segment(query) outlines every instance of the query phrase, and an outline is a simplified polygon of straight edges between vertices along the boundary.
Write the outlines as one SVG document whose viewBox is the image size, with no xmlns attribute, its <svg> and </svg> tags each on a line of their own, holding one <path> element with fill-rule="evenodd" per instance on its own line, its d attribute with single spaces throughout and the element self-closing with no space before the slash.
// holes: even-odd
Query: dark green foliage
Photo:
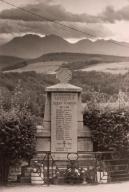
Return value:
<svg viewBox="0 0 129 192">
<path fill-rule="evenodd" d="M 28 160 L 31 159 L 34 153 L 35 145 L 35 128 L 34 117 L 26 111 L 25 110 L 19 111 L 12 109 L 12 110 L 7 112 L 3 111 L 1 111 L 0 116 L 0 156 L 3 158 L 7 158 L 10 163 L 14 163 L 16 161 L 20 159 Z"/>
<path fill-rule="evenodd" d="M 109 55 L 95 54 L 76 53 L 64 52 L 58 52 L 56 53 L 51 53 L 45 54 L 41 56 L 40 57 L 35 59 L 30 60 L 29 59 L 30 63 L 46 61 L 64 61 L 71 62 L 76 61 L 74 62 L 79 61 L 89 61 L 87 62 L 93 61 L 97 61 L 95 60 L 102 62 L 115 62 L 120 61 L 118 62 L 123 61 L 129 61 L 129 58 L 127 57 L 122 57 Z"/>
<path fill-rule="evenodd" d="M 25 63 L 24 59 L 17 57 L 2 55 L 0 55 L 0 69 L 1 71 L 10 70 L 18 68 L 23 67 L 26 65 L 26 61 Z"/>
<path fill-rule="evenodd" d="M 20 80 L 22 88 L 21 99 L 21 103 L 23 103 L 22 100 L 29 100 L 28 102 L 29 110 L 34 114 L 37 116 L 43 116 L 45 97 L 45 88 L 52 85 L 57 83 L 58 82 L 55 77 L 55 75 L 50 75 L 38 74 L 34 72 L 26 72 L 22 73 L 1 73 L 0 76 L 0 86 L 3 92 L 3 90 L 8 93 L 4 93 L 4 97 L 8 100 L 9 100 L 10 96 L 8 98 L 8 95 L 14 95 L 15 89 L 19 80 Z M 71 83 L 78 86 L 83 87 L 82 100 L 85 103 L 91 103 L 93 104 L 95 100 L 99 103 L 104 102 L 106 103 L 110 100 L 111 96 L 114 103 L 118 98 L 118 94 L 120 89 L 121 90 L 129 95 L 128 93 L 129 91 L 128 85 L 129 81 L 128 73 L 124 75 L 115 75 L 106 73 L 98 72 L 92 71 L 94 72 L 75 72 L 73 73 L 73 77 Z M 8 106 L 9 108 L 9 104 L 8 102 Z M 6 102 L 5 107 L 7 104 Z"/>
<path fill-rule="evenodd" d="M 126 75 L 128 78 L 128 74 L 124 75 L 115 75 L 106 73 L 98 72 L 92 71 L 94 72 L 75 72 L 73 73 L 73 77 L 71 83 L 82 87 L 84 92 L 91 91 L 99 91 L 102 93 L 110 95 L 117 94 L 120 88 L 125 91 L 126 88 L 123 84 L 121 85 Z M 5 88 L 10 91 L 14 90 L 19 79 L 21 80 L 22 86 L 24 90 L 24 92 L 29 90 L 31 95 L 35 94 L 39 96 L 39 94 L 44 94 L 45 87 L 48 86 L 52 85 L 58 82 L 55 77 L 55 75 L 51 75 L 37 74 L 34 72 L 25 72 L 21 73 L 1 73 L 0 76 L 0 86 Z"/>
<path fill-rule="evenodd" d="M 0 111 L 0 184 L 6 184 L 8 180 L 9 166 L 14 165 L 19 161 L 24 160 L 28 162 L 29 163 L 35 152 L 35 140 L 36 142 L 35 135 L 36 127 L 35 123 L 36 121 L 35 117 L 30 114 L 25 108 L 19 110 L 19 109 L 15 107 L 10 110 L 6 111 L 1 108 Z"/>
<path fill-rule="evenodd" d="M 114 75 L 109 73 L 105 73 L 101 72 L 92 71 L 90 72 L 77 72 L 73 73 L 73 76 L 72 83 L 82 87 L 84 92 L 91 91 L 95 91 L 103 93 L 110 95 L 112 95 L 118 93 L 119 89 L 120 88 L 124 89 L 124 86 L 121 85 L 122 80 L 123 82 L 124 76 L 120 75 Z"/>
<path fill-rule="evenodd" d="M 48 75 L 48 76 L 39 75 L 34 72 L 29 72 L 27 73 L 21 73 L 23 74 L 15 73 L 9 73 L 5 74 L 1 73 L 0 79 L 1 91 L 4 99 L 3 100 L 4 104 L 5 103 L 5 108 L 7 108 L 11 107 L 10 104 L 12 95 L 13 96 L 17 98 L 12 98 L 16 101 L 14 102 L 15 104 L 17 99 L 18 101 L 18 102 L 21 106 L 21 108 L 24 104 L 23 100 L 29 102 L 27 103 L 30 111 L 37 116 L 41 116 L 43 117 L 44 106 L 45 100 L 45 87 L 54 83 L 53 76 L 52 77 Z M 18 98 L 15 94 L 16 88 L 19 81 L 20 81 L 21 87 L 20 93 L 18 96 Z M 7 101 L 7 97 L 8 99 L 8 105 L 5 101 L 5 97 Z"/>
<path fill-rule="evenodd" d="M 18 161 L 24 160 L 28 162 L 29 163 L 35 152 L 35 133 L 36 129 L 35 124 L 35 120 L 33 116 L 24 109 L 20 110 L 20 111 L 15 108 L 12 108 L 12 110 L 6 112 L 1 109 L 0 112 L 0 184 L 6 184 L 8 180 L 9 168 L 11 165 L 15 165 Z"/>
<path fill-rule="evenodd" d="M 0 182 L 3 184 L 7 182 L 9 169 L 10 165 L 14 165 L 19 161 L 24 160 L 28 162 L 29 163 L 35 152 L 36 132 L 36 125 L 39 121 L 39 119 L 34 115 L 30 109 L 30 103 L 29 99 L 25 93 L 25 97 L 22 96 L 24 96 L 21 84 L 19 82 L 16 87 L 12 95 L 7 92 L 7 90 L 2 90 L 0 97 L 0 177 L 1 175 Z"/>
<path fill-rule="evenodd" d="M 129 131 L 129 113 L 126 111 L 120 111 L 110 112 L 112 111 L 101 113 L 102 112 L 95 110 L 97 111 L 91 111 L 85 112 L 84 117 L 84 124 L 88 126 L 91 129 L 92 133 L 92 138 L 95 145 L 94 148 L 95 146 L 94 150 L 99 151 L 103 151 L 114 150 L 119 151 L 123 154 L 124 151 L 128 152 L 129 150 L 129 141 L 128 137 Z"/>
</svg>

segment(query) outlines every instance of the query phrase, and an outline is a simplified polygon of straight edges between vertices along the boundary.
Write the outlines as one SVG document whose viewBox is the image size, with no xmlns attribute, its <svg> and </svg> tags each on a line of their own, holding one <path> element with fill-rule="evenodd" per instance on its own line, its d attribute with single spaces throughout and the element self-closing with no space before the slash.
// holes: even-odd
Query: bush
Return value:
<svg viewBox="0 0 129 192">
<path fill-rule="evenodd" d="M 25 160 L 29 162 L 32 157 L 33 157 L 35 150 L 35 128 L 34 117 L 24 109 L 20 111 L 14 108 L 9 111 L 0 111 L 0 175 L 2 176 L 1 181 L 2 183 L 6 183 L 8 178 L 8 174 L 10 165 L 14 164 L 19 160 Z"/>
<path fill-rule="evenodd" d="M 84 124 L 88 126 L 91 130 L 92 134 L 92 138 L 94 143 L 94 150 L 97 151 L 107 151 L 112 150 L 119 151 L 123 156 L 123 154 L 127 155 L 127 153 L 124 153 L 129 151 L 129 141 L 128 137 L 129 131 L 129 113 L 126 111 L 122 111 L 106 112 L 102 113 L 101 111 L 93 110 L 95 111 L 91 111 L 85 112 L 84 117 Z"/>
</svg>

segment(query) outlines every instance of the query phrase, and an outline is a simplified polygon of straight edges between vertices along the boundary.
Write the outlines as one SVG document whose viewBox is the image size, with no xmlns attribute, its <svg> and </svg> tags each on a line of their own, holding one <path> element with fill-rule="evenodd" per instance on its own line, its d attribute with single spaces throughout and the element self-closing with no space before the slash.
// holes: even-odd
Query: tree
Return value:
<svg viewBox="0 0 129 192">
<path fill-rule="evenodd" d="M 36 124 L 40 123 L 41 119 L 40 117 L 36 116 L 37 114 L 33 112 L 31 102 L 32 104 L 32 100 L 29 96 L 28 93 L 24 92 L 24 91 L 21 80 L 19 80 L 17 85 L 14 90 L 13 94 L 10 94 L 8 98 L 4 97 L 9 94 L 6 92 L 7 94 L 2 93 L 1 91 L 0 98 L 0 178 L 0 182 L 5 183 L 7 182 L 9 170 L 10 165 L 14 164 L 13 165 L 20 160 L 25 160 L 29 162 L 33 156 L 35 152 L 35 148 Z"/>
<path fill-rule="evenodd" d="M 14 164 L 19 160 L 23 160 L 21 159 L 28 161 L 33 157 L 35 150 L 35 128 L 34 117 L 28 112 L 24 109 L 20 111 L 14 108 L 9 111 L 2 111 L 1 109 L 0 116 L 0 164 L 1 168 L 0 169 L 1 181 L 2 183 L 6 183 L 7 181 L 9 169 L 10 165 Z"/>
</svg>

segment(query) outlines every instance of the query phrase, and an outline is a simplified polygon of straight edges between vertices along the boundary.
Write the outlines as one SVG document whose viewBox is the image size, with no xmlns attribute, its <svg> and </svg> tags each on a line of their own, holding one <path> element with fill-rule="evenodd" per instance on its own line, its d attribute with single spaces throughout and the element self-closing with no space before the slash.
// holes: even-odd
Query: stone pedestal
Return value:
<svg viewBox="0 0 129 192">
<path fill-rule="evenodd" d="M 60 83 L 53 86 L 47 87 L 46 90 L 46 100 L 44 117 L 43 126 L 42 132 L 37 135 L 37 152 L 45 151 L 49 151 L 57 153 L 73 153 L 80 152 L 93 151 L 93 146 L 91 140 L 90 130 L 86 127 L 83 124 L 83 117 L 81 101 L 81 95 L 82 89 L 79 87 L 72 85 L 68 83 Z"/>
</svg>

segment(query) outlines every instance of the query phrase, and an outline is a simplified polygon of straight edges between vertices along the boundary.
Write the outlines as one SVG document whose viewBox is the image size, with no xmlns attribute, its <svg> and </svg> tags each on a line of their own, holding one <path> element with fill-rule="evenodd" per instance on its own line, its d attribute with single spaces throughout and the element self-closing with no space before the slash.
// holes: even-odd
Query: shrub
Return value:
<svg viewBox="0 0 129 192">
<path fill-rule="evenodd" d="M 6 183 L 7 181 L 9 169 L 10 165 L 14 164 L 19 160 L 23 160 L 21 159 L 28 161 L 33 157 L 35 150 L 35 128 L 34 117 L 24 109 L 20 111 L 14 108 L 9 111 L 2 111 L 1 109 L 0 118 L 0 169 L 1 181 L 2 183 Z"/>
<path fill-rule="evenodd" d="M 129 131 L 129 113 L 126 111 L 116 111 L 112 112 L 112 111 L 103 113 L 100 111 L 95 110 L 93 111 L 89 111 L 85 112 L 84 117 L 84 124 L 88 126 L 91 130 L 92 134 L 92 138 L 94 143 L 94 150 L 97 151 L 105 151 L 114 150 L 119 151 L 123 156 L 123 154 L 127 155 L 127 153 L 124 153 L 129 151 L 129 141 L 128 137 Z"/>
</svg>

